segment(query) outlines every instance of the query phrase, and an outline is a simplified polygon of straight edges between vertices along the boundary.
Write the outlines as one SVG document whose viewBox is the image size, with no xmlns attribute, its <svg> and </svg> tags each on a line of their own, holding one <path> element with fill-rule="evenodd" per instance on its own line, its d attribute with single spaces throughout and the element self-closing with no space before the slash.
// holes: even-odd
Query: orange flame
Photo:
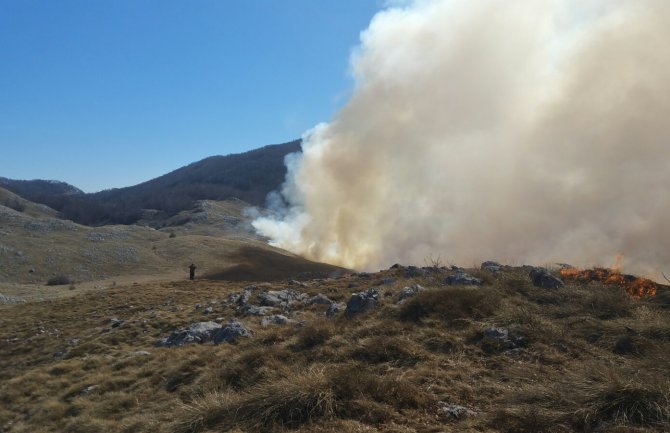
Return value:
<svg viewBox="0 0 670 433">
<path fill-rule="evenodd" d="M 601 282 L 606 285 L 615 285 L 624 288 L 629 295 L 636 298 L 649 297 L 653 297 L 656 295 L 658 284 L 651 280 L 645 278 L 624 274 L 620 271 L 624 256 L 619 254 L 613 267 L 609 269 L 605 268 L 595 268 L 587 270 L 582 270 L 567 267 L 559 270 L 562 277 L 584 282 Z"/>
</svg>

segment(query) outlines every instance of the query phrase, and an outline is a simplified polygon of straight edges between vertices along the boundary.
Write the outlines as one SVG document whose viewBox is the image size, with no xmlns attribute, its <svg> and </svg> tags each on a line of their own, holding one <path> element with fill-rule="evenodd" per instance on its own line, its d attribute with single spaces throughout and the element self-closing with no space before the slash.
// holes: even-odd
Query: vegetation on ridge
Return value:
<svg viewBox="0 0 670 433">
<path fill-rule="evenodd" d="M 320 293 L 339 303 L 347 300 L 352 292 L 378 287 L 381 304 L 371 312 L 348 319 L 340 314 L 332 319 L 324 318 L 325 305 L 305 305 L 287 313 L 297 324 L 261 326 L 259 316 L 241 316 L 235 302 L 221 302 L 244 289 L 249 283 L 217 281 L 150 283 L 108 289 L 54 301 L 1 307 L 0 325 L 0 430 L 4 432 L 324 432 L 574 432 L 665 432 L 670 422 L 670 307 L 667 289 L 660 289 L 656 298 L 636 300 L 603 283 L 570 283 L 559 289 L 534 288 L 523 268 L 509 268 L 493 275 L 483 270 L 469 271 L 485 281 L 481 288 L 445 287 L 434 277 L 406 278 L 401 269 L 312 281 L 290 287 L 313 296 Z M 236 316 L 255 333 L 253 337 L 225 345 L 197 344 L 171 348 L 154 348 L 154 341 L 193 322 L 218 319 L 226 322 Z M 494 327 L 524 342 L 514 349 L 486 335 Z M 427 289 L 396 305 L 401 288 L 418 283 Z M 459 405 L 477 414 L 458 418 L 444 410 L 445 404 Z M 285 282 L 257 284 L 256 292 L 289 288 Z"/>
</svg>

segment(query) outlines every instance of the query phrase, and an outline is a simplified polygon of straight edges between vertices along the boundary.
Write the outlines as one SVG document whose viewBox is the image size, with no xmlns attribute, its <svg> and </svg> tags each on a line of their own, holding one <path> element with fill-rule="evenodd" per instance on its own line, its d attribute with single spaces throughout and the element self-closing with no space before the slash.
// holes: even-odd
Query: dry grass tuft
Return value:
<svg viewBox="0 0 670 433">
<path fill-rule="evenodd" d="M 614 379 L 611 383 L 606 383 L 594 388 L 585 403 L 585 407 L 576 413 L 577 419 L 587 426 L 605 422 L 611 422 L 622 425 L 637 425 L 646 426 L 658 424 L 668 425 L 670 421 L 670 388 L 669 384 L 643 383 L 638 381 Z"/>
<path fill-rule="evenodd" d="M 462 319 L 478 319 L 494 314 L 499 303 L 499 296 L 490 288 L 481 288 L 449 287 L 423 291 L 409 300 L 399 309 L 399 316 L 401 320 L 419 322 L 428 317 L 435 316 L 451 324 Z"/>
<path fill-rule="evenodd" d="M 177 425 L 176 432 L 191 433 L 199 432 L 204 429 L 219 426 L 229 428 L 238 423 L 256 431 L 266 431 L 271 428 L 280 426 L 294 428 L 317 419 L 333 417 L 336 407 L 335 396 L 323 368 L 312 368 L 291 377 L 263 382 L 252 387 L 246 392 L 239 394 L 214 392 L 210 393 L 188 405 L 184 405 L 182 419 Z"/>
</svg>

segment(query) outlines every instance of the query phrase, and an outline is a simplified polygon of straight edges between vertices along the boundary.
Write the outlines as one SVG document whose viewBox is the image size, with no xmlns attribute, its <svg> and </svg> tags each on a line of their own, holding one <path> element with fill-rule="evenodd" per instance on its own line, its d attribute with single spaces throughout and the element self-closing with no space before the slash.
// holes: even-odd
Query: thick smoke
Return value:
<svg viewBox="0 0 670 433">
<path fill-rule="evenodd" d="M 443 262 L 470 265 L 489 258 L 510 263 L 545 264 L 558 261 L 587 266 L 610 264 L 618 253 L 626 254 L 625 270 L 645 274 L 670 268 L 670 25 L 670 2 L 663 0 L 417 0 L 404 7 L 389 8 L 374 17 L 350 63 L 357 83 L 350 101 L 329 124 L 320 125 L 305 135 L 302 155 L 287 159 L 289 173 L 281 195 L 290 205 L 278 216 L 256 219 L 254 226 L 279 246 L 311 258 L 360 269 L 376 269 L 396 262 L 422 264 L 427 257 L 441 257 Z"/>
</svg>

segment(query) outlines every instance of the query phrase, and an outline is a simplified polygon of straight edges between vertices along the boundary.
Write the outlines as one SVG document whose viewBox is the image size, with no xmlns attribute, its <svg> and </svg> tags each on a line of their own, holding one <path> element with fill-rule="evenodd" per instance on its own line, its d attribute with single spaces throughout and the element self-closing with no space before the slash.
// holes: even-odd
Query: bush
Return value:
<svg viewBox="0 0 670 433">
<path fill-rule="evenodd" d="M 63 274 L 59 275 L 58 275 L 51 278 L 47 281 L 46 285 L 50 286 L 63 285 L 67 285 L 72 284 L 74 283 L 69 276 Z"/>
</svg>

